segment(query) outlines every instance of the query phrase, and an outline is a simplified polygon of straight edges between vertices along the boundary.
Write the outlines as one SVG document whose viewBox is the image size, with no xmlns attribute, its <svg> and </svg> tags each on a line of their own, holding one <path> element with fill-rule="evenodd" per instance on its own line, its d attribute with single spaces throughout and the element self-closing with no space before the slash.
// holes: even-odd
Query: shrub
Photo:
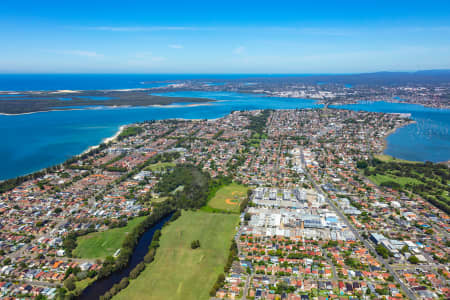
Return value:
<svg viewBox="0 0 450 300">
<path fill-rule="evenodd" d="M 151 248 L 147 254 L 145 255 L 144 260 L 145 263 L 151 263 L 153 261 L 155 254 L 155 248 Z"/>
<path fill-rule="evenodd" d="M 199 240 L 195 240 L 191 242 L 191 247 L 192 249 L 196 249 L 200 247 L 200 242 Z"/>
<path fill-rule="evenodd" d="M 137 265 L 136 266 L 130 273 L 129 277 L 132 279 L 134 279 L 138 277 L 141 272 L 145 269 L 145 264 L 146 263 L 142 262 Z"/>
</svg>

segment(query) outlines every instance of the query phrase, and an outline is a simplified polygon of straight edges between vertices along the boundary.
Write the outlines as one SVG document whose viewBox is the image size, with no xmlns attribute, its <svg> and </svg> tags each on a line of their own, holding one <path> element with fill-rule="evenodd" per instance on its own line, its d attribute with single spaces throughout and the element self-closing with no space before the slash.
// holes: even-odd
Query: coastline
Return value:
<svg viewBox="0 0 450 300">
<path fill-rule="evenodd" d="M 102 144 L 107 144 L 116 140 L 120 135 L 126 128 L 127 126 L 131 126 L 135 123 L 128 123 L 130 124 L 125 124 L 120 126 L 117 131 L 113 136 L 102 139 L 102 140 L 99 144 L 88 147 L 86 150 L 81 153 L 75 156 L 79 156 L 87 153 L 98 148 Z M 201 121 L 204 119 L 195 119 L 177 118 L 173 118 L 173 120 L 188 121 Z M 221 118 L 215 118 L 213 119 L 208 119 L 208 121 L 212 121 L 213 122 Z"/>
<path fill-rule="evenodd" d="M 108 144 L 108 143 L 116 140 L 120 134 L 124 131 L 127 126 L 131 126 L 135 123 L 126 123 L 128 124 L 121 125 L 118 129 L 115 134 L 109 137 L 104 138 L 96 145 L 91 146 L 82 152 L 77 154 L 74 154 L 71 158 L 80 156 L 89 153 L 89 152 L 98 148 L 103 144 Z M 49 167 L 45 167 L 25 174 L 16 176 L 11 178 L 1 179 L 0 178 L 0 182 L 29 175 L 46 169 Z M 171 118 L 165 120 L 170 120 L 170 119 L 174 120 L 185 121 L 202 121 L 205 119 L 198 119 L 178 118 Z M 214 122 L 222 117 L 218 117 L 218 118 L 207 119 L 207 121 Z M 65 163 L 63 162 L 58 164 L 56 165 L 59 165 Z"/>
<path fill-rule="evenodd" d="M 99 144 L 92 146 L 88 147 L 86 150 L 81 153 L 76 156 L 79 156 L 85 154 L 100 147 L 101 144 L 107 144 L 110 142 L 115 141 L 118 137 L 123 131 L 126 127 L 130 125 L 131 124 L 127 124 L 125 125 L 121 125 L 113 136 L 102 139 L 102 140 Z"/>
<path fill-rule="evenodd" d="M 101 140 L 101 142 L 96 145 L 91 146 L 82 152 L 71 156 L 71 158 L 78 157 L 87 153 L 100 147 L 100 145 L 109 143 L 110 142 L 115 141 L 127 126 L 131 125 L 133 123 L 129 124 L 121 125 L 113 136 L 107 137 Z M 1 179 L 0 178 L 0 182 L 3 182 L 11 179 L 18 178 L 30 175 L 44 170 L 53 166 L 48 166 L 48 167 L 41 168 L 37 170 L 21 175 L 16 176 L 11 178 Z M 62 162 L 55 165 L 54 166 L 58 166 L 64 164 L 64 162 Z"/>
<path fill-rule="evenodd" d="M 384 135 L 383 140 L 383 146 L 381 151 L 382 152 L 378 153 L 384 155 L 386 153 L 384 153 L 387 148 L 387 139 L 390 135 L 394 134 L 397 130 L 403 127 L 416 123 L 416 121 L 412 120 L 411 121 L 407 123 L 402 126 L 396 127 L 390 130 Z"/>
<path fill-rule="evenodd" d="M 52 112 L 73 111 L 82 110 L 95 109 L 93 108 L 73 108 L 71 109 L 63 109 L 39 111 L 22 113 L 13 114 L 7 113 L 0 113 L 0 115 L 9 116 L 13 116 L 28 115 L 38 113 Z"/>
<path fill-rule="evenodd" d="M 437 106 L 435 105 L 431 105 L 428 103 L 422 103 L 410 102 L 388 99 L 374 99 L 376 100 L 370 99 L 371 100 L 365 99 L 353 99 L 346 102 L 339 102 L 329 103 L 324 99 L 314 98 L 310 98 L 314 100 L 315 100 L 320 104 L 324 104 L 328 103 L 328 105 L 336 106 L 351 105 L 365 104 L 368 103 L 370 104 L 380 102 L 399 104 L 416 105 L 421 106 L 425 108 L 438 109 L 446 109 L 446 110 L 450 109 L 450 106 L 444 105 Z M 284 97 L 287 98 L 299 98 L 297 97 Z"/>
<path fill-rule="evenodd" d="M 128 105 L 110 106 L 101 105 L 94 107 L 79 108 L 61 109 L 54 109 L 39 111 L 20 113 L 15 114 L 7 113 L 0 113 L 0 115 L 7 116 L 13 116 L 28 115 L 38 113 L 54 112 L 73 111 L 91 110 L 108 109 L 132 108 L 148 108 L 152 107 L 157 108 L 174 108 L 191 107 L 206 106 L 210 106 L 213 104 L 210 102 L 206 102 L 204 103 L 192 103 L 184 105 L 180 104 L 167 104 L 163 105 L 159 104 L 155 104 L 146 106 L 132 106 Z"/>
</svg>

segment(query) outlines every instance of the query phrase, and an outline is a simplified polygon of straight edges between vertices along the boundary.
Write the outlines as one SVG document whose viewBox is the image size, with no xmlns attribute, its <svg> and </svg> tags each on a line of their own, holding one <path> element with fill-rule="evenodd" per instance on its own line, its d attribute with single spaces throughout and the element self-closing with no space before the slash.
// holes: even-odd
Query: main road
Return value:
<svg viewBox="0 0 450 300">
<path fill-rule="evenodd" d="M 366 248 L 372 251 L 376 257 L 386 268 L 391 274 L 397 282 L 401 287 L 404 292 L 405 292 L 409 299 L 417 300 L 417 298 L 408 286 L 406 286 L 386 260 L 377 253 L 374 248 L 367 240 L 362 237 L 353 225 L 335 204 L 328 198 L 326 193 L 320 188 L 312 178 L 307 168 L 304 160 L 303 149 L 301 149 L 301 156 L 302 166 L 305 171 L 305 173 L 317 192 L 323 195 L 328 204 L 333 208 L 338 215 L 357 238 L 364 244 Z"/>
</svg>

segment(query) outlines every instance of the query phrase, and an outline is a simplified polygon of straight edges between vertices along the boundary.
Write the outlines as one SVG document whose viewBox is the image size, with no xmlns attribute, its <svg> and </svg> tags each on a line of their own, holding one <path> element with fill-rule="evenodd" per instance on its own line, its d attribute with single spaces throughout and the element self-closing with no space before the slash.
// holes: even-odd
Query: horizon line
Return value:
<svg viewBox="0 0 450 300">
<path fill-rule="evenodd" d="M 446 71 L 450 72 L 450 68 L 438 68 L 436 69 L 426 69 L 404 70 L 380 70 L 376 71 L 356 72 L 345 72 L 341 73 L 337 72 L 307 72 L 303 73 L 289 72 L 283 73 L 285 72 L 251 73 L 253 72 L 229 72 L 207 73 L 197 72 L 199 73 L 191 72 L 157 72 L 153 73 L 139 72 L 63 72 L 0 72 L 0 75 L 263 75 L 267 76 L 276 75 L 287 75 L 291 76 L 300 75 L 357 75 L 365 74 L 384 73 L 414 73 L 428 71 Z"/>
</svg>

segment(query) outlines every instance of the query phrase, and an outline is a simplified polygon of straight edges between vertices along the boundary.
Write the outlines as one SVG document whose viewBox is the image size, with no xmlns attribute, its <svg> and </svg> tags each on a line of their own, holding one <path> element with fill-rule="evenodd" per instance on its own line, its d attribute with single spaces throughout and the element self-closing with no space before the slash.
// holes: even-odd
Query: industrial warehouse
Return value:
<svg viewBox="0 0 450 300">
<path fill-rule="evenodd" d="M 298 238 L 330 240 L 341 240 L 346 241 L 355 239 L 354 235 L 332 210 L 329 209 L 323 196 L 311 190 L 297 188 L 293 189 L 287 189 L 265 188 L 260 187 L 255 189 L 252 201 L 255 206 L 248 209 L 248 213 L 252 216 L 243 231 L 247 234 L 251 234 L 255 236 L 282 236 L 290 238 Z"/>
</svg>

